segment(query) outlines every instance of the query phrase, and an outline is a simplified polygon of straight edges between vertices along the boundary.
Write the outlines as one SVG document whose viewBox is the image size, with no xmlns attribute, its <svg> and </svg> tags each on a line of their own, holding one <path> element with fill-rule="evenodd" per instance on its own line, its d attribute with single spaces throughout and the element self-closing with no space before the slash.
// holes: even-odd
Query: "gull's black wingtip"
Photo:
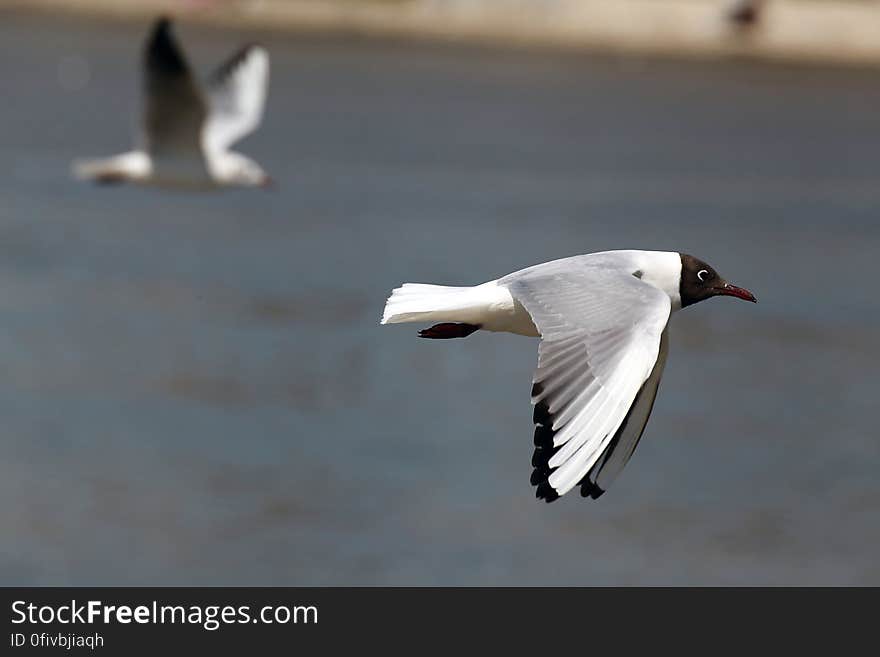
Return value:
<svg viewBox="0 0 880 657">
<path fill-rule="evenodd" d="M 167 76 L 178 76 L 188 74 L 188 66 L 177 44 L 173 34 L 171 17 L 161 16 L 154 25 L 152 32 L 145 45 L 145 56 L 147 69 L 155 74 Z"/>
<path fill-rule="evenodd" d="M 534 405 L 533 420 L 535 424 L 534 439 L 534 450 L 531 462 L 533 469 L 530 478 L 530 484 L 536 487 L 536 497 L 550 503 L 561 497 L 549 483 L 549 478 L 555 468 L 550 467 L 549 462 L 553 455 L 558 451 L 559 447 L 553 445 L 553 438 L 555 433 L 552 428 L 552 419 L 547 402 L 538 400 Z M 543 386 L 538 382 L 534 382 L 532 389 L 532 399 L 539 398 L 543 391 Z"/>
<path fill-rule="evenodd" d="M 219 85 L 223 83 L 230 75 L 236 71 L 254 49 L 262 47 L 255 43 L 248 43 L 237 50 L 214 71 L 208 78 L 209 84 Z"/>
<path fill-rule="evenodd" d="M 585 477 L 581 483 L 580 493 L 583 498 L 589 497 L 594 500 L 596 500 L 604 494 L 605 490 L 601 488 L 595 483 Z"/>
<path fill-rule="evenodd" d="M 550 503 L 556 500 L 560 497 L 556 491 L 546 480 L 537 486 L 536 491 L 536 499 L 543 499 L 546 503 Z"/>
<path fill-rule="evenodd" d="M 558 493 L 546 479 L 538 483 L 535 494 L 537 499 L 541 499 L 548 503 L 554 502 L 561 497 Z M 581 484 L 580 492 L 582 497 L 596 500 L 604 494 L 606 491 L 594 483 L 587 480 Z M 531 482 L 534 486 L 537 480 L 539 482 L 542 475 L 535 471 Z"/>
</svg>

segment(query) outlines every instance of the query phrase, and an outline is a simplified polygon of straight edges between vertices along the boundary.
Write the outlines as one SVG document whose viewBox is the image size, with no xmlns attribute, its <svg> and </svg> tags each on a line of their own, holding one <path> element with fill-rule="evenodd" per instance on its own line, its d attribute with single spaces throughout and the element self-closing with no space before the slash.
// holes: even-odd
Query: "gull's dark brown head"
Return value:
<svg viewBox="0 0 880 657">
<path fill-rule="evenodd" d="M 756 302 L 754 295 L 746 289 L 733 285 L 724 279 L 708 264 L 692 256 L 685 254 L 680 254 L 681 262 L 681 275 L 679 289 L 682 308 L 715 296 L 730 296 L 752 302 Z"/>
</svg>

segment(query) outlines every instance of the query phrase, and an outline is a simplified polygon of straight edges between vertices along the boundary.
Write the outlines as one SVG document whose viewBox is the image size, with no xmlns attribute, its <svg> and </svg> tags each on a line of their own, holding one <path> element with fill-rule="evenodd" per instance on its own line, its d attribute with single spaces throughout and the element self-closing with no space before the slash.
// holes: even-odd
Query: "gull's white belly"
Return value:
<svg viewBox="0 0 880 657">
<path fill-rule="evenodd" d="M 540 337 L 539 333 L 526 309 L 513 297 L 507 287 L 499 285 L 495 280 L 473 288 L 485 294 L 486 304 L 480 310 L 479 316 L 473 323 L 481 325 L 481 329 L 498 332 L 507 332 L 527 336 Z"/>
</svg>

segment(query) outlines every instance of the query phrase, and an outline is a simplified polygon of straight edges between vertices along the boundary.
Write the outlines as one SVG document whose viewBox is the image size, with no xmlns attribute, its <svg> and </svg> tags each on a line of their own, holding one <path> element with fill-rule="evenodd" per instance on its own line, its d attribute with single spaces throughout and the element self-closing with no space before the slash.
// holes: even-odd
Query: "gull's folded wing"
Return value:
<svg viewBox="0 0 880 657">
<path fill-rule="evenodd" d="M 206 131 L 206 144 L 213 150 L 223 151 L 228 149 L 231 145 L 251 132 L 259 125 L 263 113 L 267 91 L 269 70 L 269 57 L 266 50 L 256 45 L 249 45 L 239 51 L 223 64 L 218 69 L 209 79 L 208 86 L 210 109 Z"/>
<path fill-rule="evenodd" d="M 206 114 L 206 106 L 188 65 L 172 33 L 170 20 L 162 18 L 156 24 L 145 46 L 143 65 L 144 71 L 144 131 L 145 149 L 155 157 L 172 157 L 201 155 L 202 147 L 201 139 L 202 127 Z"/>
<path fill-rule="evenodd" d="M 499 280 L 528 311 L 541 334 L 538 363 L 533 380 L 532 400 L 536 429 L 532 481 L 538 496 L 550 502 L 580 483 L 586 494 L 595 493 L 596 483 L 588 478 L 592 468 L 601 479 L 605 467 L 609 476 L 616 473 L 628 459 L 647 420 L 663 366 L 657 367 L 661 341 L 670 313 L 670 299 L 665 293 L 639 280 L 640 271 L 612 270 L 586 264 L 575 266 L 565 261 L 532 268 Z M 654 371 L 657 379 L 639 394 Z"/>
</svg>

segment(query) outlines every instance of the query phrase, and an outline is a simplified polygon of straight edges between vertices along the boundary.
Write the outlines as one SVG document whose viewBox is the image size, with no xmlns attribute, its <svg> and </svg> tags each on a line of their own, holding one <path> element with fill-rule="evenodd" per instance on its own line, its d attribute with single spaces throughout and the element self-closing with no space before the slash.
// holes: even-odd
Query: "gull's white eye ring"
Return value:
<svg viewBox="0 0 880 657">
<path fill-rule="evenodd" d="M 704 282 L 708 276 L 708 271 L 704 269 L 703 269 L 697 272 L 697 278 L 698 278 L 700 282 Z"/>
</svg>

